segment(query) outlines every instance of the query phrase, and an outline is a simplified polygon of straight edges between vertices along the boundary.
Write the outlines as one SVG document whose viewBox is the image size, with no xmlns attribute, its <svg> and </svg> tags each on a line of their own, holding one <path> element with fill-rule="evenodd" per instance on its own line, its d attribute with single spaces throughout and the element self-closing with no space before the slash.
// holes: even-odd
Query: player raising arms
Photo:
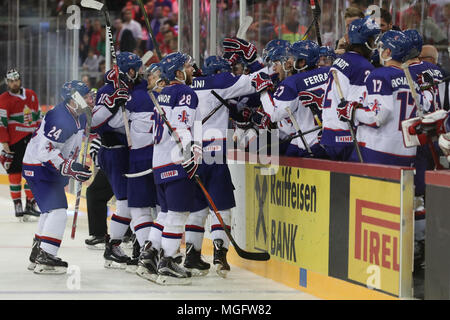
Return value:
<svg viewBox="0 0 450 320">
<path fill-rule="evenodd" d="M 374 67 L 368 60 L 372 54 L 375 37 L 380 33 L 380 29 L 373 19 L 367 18 L 354 20 L 350 23 L 346 37 L 349 44 L 346 48 L 346 52 L 335 60 L 330 70 L 335 70 L 342 90 L 344 100 L 349 101 L 362 102 L 366 91 L 365 83 L 368 76 Z M 339 120 L 336 111 L 341 102 L 340 94 L 332 73 L 330 72 L 327 88 L 324 98 L 322 114 L 323 122 L 323 131 L 321 142 L 332 160 L 347 161 L 353 150 L 354 146 L 348 124 Z"/>
<path fill-rule="evenodd" d="M 78 157 L 87 120 L 86 115 L 78 104 L 72 97 L 73 92 L 77 92 L 83 97 L 90 109 L 95 103 L 89 89 L 83 82 L 74 80 L 64 84 L 61 90 L 62 101 L 46 114 L 38 130 L 33 136 L 28 145 L 24 156 L 22 173 L 35 197 L 39 207 L 42 210 L 33 242 L 33 246 L 30 258 L 31 263 L 28 269 L 40 274 L 59 274 L 66 273 L 68 263 L 57 257 L 58 250 L 61 244 L 66 225 L 68 206 L 64 187 L 68 184 L 70 178 L 83 182 L 89 179 L 92 174 L 88 167 L 76 162 Z"/>
</svg>

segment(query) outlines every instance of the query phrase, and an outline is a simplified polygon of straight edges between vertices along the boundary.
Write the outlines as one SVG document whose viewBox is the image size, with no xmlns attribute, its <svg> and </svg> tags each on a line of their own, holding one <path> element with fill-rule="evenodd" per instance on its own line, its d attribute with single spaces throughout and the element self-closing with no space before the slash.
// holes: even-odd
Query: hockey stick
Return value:
<svg viewBox="0 0 450 320">
<path fill-rule="evenodd" d="M 145 23 L 150 36 L 151 36 L 153 45 L 156 51 L 156 52 L 159 59 L 160 61 L 162 58 L 161 52 L 158 44 L 157 44 L 155 36 L 151 27 L 149 19 L 143 3 L 142 0 L 138 0 L 139 5 L 141 10 L 144 17 Z"/>
<path fill-rule="evenodd" d="M 245 16 L 237 32 L 236 37 L 242 39 L 246 40 L 246 34 L 248 29 L 253 22 L 253 18 L 250 16 Z"/>
<path fill-rule="evenodd" d="M 320 17 L 321 13 L 321 9 L 319 4 L 319 0 L 310 0 L 310 3 L 312 11 L 314 18 L 315 28 L 318 46 L 322 46 L 322 42 L 320 33 L 319 22 Z"/>
<path fill-rule="evenodd" d="M 86 114 L 87 120 L 85 131 L 84 147 L 83 151 L 82 162 L 81 164 L 84 166 L 86 162 L 87 152 L 88 154 L 89 137 L 91 126 L 92 115 L 92 111 L 87 105 L 84 99 L 80 94 L 80 93 L 76 91 L 72 94 L 72 98 L 75 100 L 78 105 L 82 106 L 82 111 Z M 74 215 L 73 219 L 71 235 L 71 239 L 75 238 L 76 227 L 77 223 L 77 219 L 81 197 L 82 186 L 82 182 L 77 180 L 75 185 L 77 190 L 76 199 L 74 210 Z"/>
<path fill-rule="evenodd" d="M 239 256 L 245 259 L 261 261 L 265 261 L 270 259 L 270 255 L 266 252 L 249 252 L 242 249 L 238 246 L 224 222 L 213 201 L 209 194 L 206 190 L 200 178 L 196 174 L 195 176 L 196 182 L 202 190 L 205 196 L 210 204 L 213 208 L 214 212 L 220 223 L 225 232 L 229 238 Z M 182 153 L 184 153 L 184 149 L 180 138 L 176 132 L 172 127 L 167 119 L 165 114 L 154 95 L 153 92 L 149 91 L 150 98 L 151 98 L 157 110 L 163 121 L 166 125 L 168 127 L 169 133 L 175 140 Z"/>
<path fill-rule="evenodd" d="M 297 133 L 300 137 L 305 148 L 311 157 L 313 156 L 313 155 L 312 151 L 303 134 L 298 123 L 295 118 L 290 108 L 288 107 L 285 108 L 285 109 Z"/>
<path fill-rule="evenodd" d="M 149 168 L 149 169 L 137 173 L 127 174 L 122 175 L 128 178 L 134 178 L 144 176 L 153 172 L 153 168 Z M 220 105 L 213 109 L 202 121 L 202 125 L 218 110 L 224 105 L 222 104 L 220 104 Z"/>
<path fill-rule="evenodd" d="M 407 81 L 409 87 L 414 101 L 416 105 L 417 110 L 417 114 L 420 119 L 423 119 L 424 115 L 423 109 L 416 91 L 415 89 L 413 80 L 411 74 L 409 70 L 409 66 L 408 61 L 407 61 L 403 63 L 402 62 L 401 67 L 405 74 Z M 433 143 L 432 139 L 427 134 L 427 142 L 435 164 L 435 168 L 440 171 L 444 167 L 440 164 L 439 157 Z"/>
<path fill-rule="evenodd" d="M 119 69 L 117 63 L 117 59 L 115 50 L 113 37 L 111 29 L 111 22 L 109 14 L 106 5 L 99 1 L 91 0 L 81 0 L 81 6 L 95 10 L 102 11 L 104 15 L 106 24 L 106 31 L 108 36 L 108 40 L 110 44 L 110 51 L 112 60 L 113 68 L 115 72 L 116 77 L 115 85 L 114 85 L 116 89 L 121 87 L 121 83 L 119 73 Z M 131 147 L 131 140 L 129 128 L 127 115 L 126 114 L 126 110 L 124 104 L 120 104 L 123 119 L 128 146 Z"/>
<path fill-rule="evenodd" d="M 355 134 L 353 127 L 353 121 L 349 120 L 351 121 L 347 121 L 349 130 L 356 150 L 359 160 L 362 164 L 364 162 L 362 156 Z M 335 81 L 338 92 L 341 102 L 345 101 L 345 99 L 343 93 L 337 74 L 336 70 L 331 70 L 333 77 Z"/>
</svg>

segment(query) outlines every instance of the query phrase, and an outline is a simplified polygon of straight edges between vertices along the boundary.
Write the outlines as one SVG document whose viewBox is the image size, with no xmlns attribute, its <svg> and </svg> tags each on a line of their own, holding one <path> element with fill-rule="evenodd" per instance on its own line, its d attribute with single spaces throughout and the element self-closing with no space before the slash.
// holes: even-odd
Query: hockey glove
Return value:
<svg viewBox="0 0 450 320">
<path fill-rule="evenodd" d="M 113 94 L 105 96 L 104 102 L 105 106 L 109 109 L 112 114 L 115 114 L 120 106 L 125 104 L 127 102 L 128 96 L 128 90 L 126 89 L 116 89 Z"/>
<path fill-rule="evenodd" d="M 235 123 L 237 128 L 246 129 L 250 127 L 251 127 L 250 118 L 251 120 L 252 111 L 250 108 L 246 107 L 244 107 L 238 114 L 235 120 Z"/>
<path fill-rule="evenodd" d="M 105 82 L 107 83 L 111 83 L 113 84 L 115 89 L 119 88 L 119 84 L 118 79 L 120 79 L 120 87 L 125 89 L 129 89 L 127 81 L 127 76 L 123 73 L 119 71 L 119 76 L 117 77 L 115 69 L 114 68 L 106 72 L 105 79 L 106 79 Z"/>
<path fill-rule="evenodd" d="M 268 128 L 268 127 L 271 122 L 270 115 L 265 112 L 261 109 L 258 109 L 257 111 L 253 113 L 251 119 L 253 124 L 254 123 L 259 129 L 263 129 Z"/>
<path fill-rule="evenodd" d="M 251 79 L 251 83 L 254 88 L 255 88 L 257 92 L 261 92 L 268 89 L 273 88 L 273 83 L 270 77 L 270 76 L 263 72 L 261 72 L 257 74 Z"/>
<path fill-rule="evenodd" d="M 352 121 L 354 116 L 354 111 L 358 104 L 357 102 L 353 102 L 343 101 L 338 105 L 337 109 L 337 113 L 339 120 L 344 121 Z"/>
<path fill-rule="evenodd" d="M 440 135 L 438 140 L 439 146 L 443 152 L 445 156 L 447 156 L 448 161 L 450 162 L 450 133 L 448 133 Z"/>
<path fill-rule="evenodd" d="M 324 94 L 320 95 L 320 96 L 315 94 L 314 92 L 305 91 L 301 91 L 299 94 L 299 98 L 301 101 L 304 107 L 310 108 L 313 113 L 319 113 L 322 108 L 322 105 Z"/>
<path fill-rule="evenodd" d="M 248 64 L 254 62 L 257 57 L 257 49 L 255 45 L 246 41 L 247 40 L 236 38 L 225 38 L 222 43 L 225 53 L 231 53 L 232 55 L 227 57 L 231 64 L 237 61 L 237 57 L 232 54 L 236 54 L 242 58 L 244 62 Z"/>
<path fill-rule="evenodd" d="M 90 156 L 95 166 L 98 167 L 98 157 L 97 157 L 99 149 L 100 149 L 101 145 L 101 140 L 98 138 L 96 138 L 92 140 L 90 144 L 89 151 Z"/>
<path fill-rule="evenodd" d="M 9 153 L 4 150 L 3 149 L 0 155 L 0 161 L 5 170 L 8 171 L 10 168 L 14 158 L 14 153 Z"/>
<path fill-rule="evenodd" d="M 404 143 L 406 147 L 412 147 L 421 145 L 425 145 L 428 141 L 428 137 L 438 136 L 443 133 L 445 133 L 445 122 L 448 116 L 447 112 L 443 110 L 438 110 L 438 111 L 431 113 L 425 115 L 423 119 L 418 117 L 409 119 L 402 121 L 402 131 L 403 135 Z"/>
<path fill-rule="evenodd" d="M 202 151 L 201 147 L 195 144 L 192 144 L 189 151 L 189 154 L 186 160 L 182 162 L 182 166 L 186 172 L 188 176 L 189 180 L 193 178 L 197 170 L 202 157 Z"/>
<path fill-rule="evenodd" d="M 61 175 L 70 177 L 74 179 L 82 182 L 86 181 L 91 177 L 92 173 L 87 166 L 83 166 L 82 164 L 78 163 L 71 159 L 67 159 L 61 164 L 60 171 Z"/>
</svg>

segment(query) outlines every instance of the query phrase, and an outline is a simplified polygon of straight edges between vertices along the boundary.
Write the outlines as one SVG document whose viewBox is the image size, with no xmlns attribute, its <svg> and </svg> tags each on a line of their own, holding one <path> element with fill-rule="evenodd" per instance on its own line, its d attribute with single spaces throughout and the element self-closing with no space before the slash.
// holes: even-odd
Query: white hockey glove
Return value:
<svg viewBox="0 0 450 320">
<path fill-rule="evenodd" d="M 440 135 L 438 140 L 439 146 L 443 152 L 449 162 L 450 162 L 450 133 L 446 133 Z"/>
</svg>

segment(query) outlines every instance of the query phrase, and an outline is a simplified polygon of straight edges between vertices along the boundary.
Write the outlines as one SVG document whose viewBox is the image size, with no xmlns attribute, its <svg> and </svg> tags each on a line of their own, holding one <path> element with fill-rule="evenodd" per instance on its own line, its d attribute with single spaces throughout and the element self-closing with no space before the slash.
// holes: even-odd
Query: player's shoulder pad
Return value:
<svg viewBox="0 0 450 320">
<path fill-rule="evenodd" d="M 45 122 L 44 133 L 47 138 L 53 141 L 60 143 L 64 142 L 77 131 L 76 127 L 74 123 L 74 118 L 67 109 L 64 103 L 60 103 L 52 109 L 47 112 L 44 118 Z M 80 122 L 82 126 L 86 123 L 86 117 L 84 114 L 84 117 L 80 117 Z"/>
<path fill-rule="evenodd" d="M 149 95 L 147 91 L 147 90 L 146 86 L 145 88 L 141 88 L 138 90 L 133 90 L 128 101 L 126 105 L 126 108 L 131 112 L 148 112 L 153 110 L 153 104 Z M 154 91 L 155 98 L 157 96 Z"/>
<path fill-rule="evenodd" d="M 406 79 L 404 72 L 400 69 L 389 67 L 382 67 L 373 69 L 367 78 L 366 82 L 366 86 L 369 94 L 391 95 L 394 90 L 398 87 L 408 87 L 408 83 L 405 83 Z"/>
<path fill-rule="evenodd" d="M 194 109 L 197 108 L 198 102 L 198 97 L 194 90 L 190 86 L 184 85 L 179 85 L 177 89 L 177 98 L 175 104 L 177 106 L 187 106 Z"/>
</svg>

